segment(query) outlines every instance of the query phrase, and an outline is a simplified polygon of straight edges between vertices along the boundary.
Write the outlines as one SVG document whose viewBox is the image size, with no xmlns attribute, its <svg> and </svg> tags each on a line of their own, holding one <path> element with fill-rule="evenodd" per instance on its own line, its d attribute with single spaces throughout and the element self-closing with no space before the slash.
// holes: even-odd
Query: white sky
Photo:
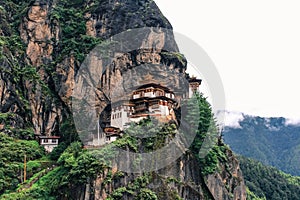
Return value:
<svg viewBox="0 0 300 200">
<path fill-rule="evenodd" d="M 225 90 L 226 98 L 226 110 L 239 111 L 254 115 L 265 116 L 281 116 L 300 119 L 300 18 L 300 0 L 294 0 L 185 0 L 154 0 L 161 10 L 171 23 L 175 32 L 181 33 L 190 38 L 200 45 L 207 53 L 215 64 L 221 76 Z"/>
</svg>

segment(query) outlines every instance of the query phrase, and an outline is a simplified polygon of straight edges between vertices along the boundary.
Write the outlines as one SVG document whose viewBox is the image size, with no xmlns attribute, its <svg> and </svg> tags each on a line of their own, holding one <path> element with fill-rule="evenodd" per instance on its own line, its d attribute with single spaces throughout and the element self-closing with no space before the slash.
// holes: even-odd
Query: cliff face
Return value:
<svg viewBox="0 0 300 200">
<path fill-rule="evenodd" d="M 116 191 L 121 188 L 127 188 L 121 191 L 122 199 L 133 199 L 133 194 L 138 190 L 134 186 L 135 184 L 155 192 L 158 199 L 164 199 L 168 200 L 179 199 L 187 199 L 200 200 L 204 199 L 227 200 L 233 199 L 240 200 L 246 199 L 246 192 L 244 182 L 237 159 L 233 156 L 231 151 L 227 149 L 228 163 L 219 164 L 218 171 L 210 175 L 204 176 L 201 172 L 199 165 L 194 156 L 189 153 L 187 153 L 170 165 L 165 167 L 162 169 L 150 173 L 134 174 L 125 173 L 120 176 L 116 168 L 106 170 L 95 179 L 92 184 L 88 184 L 81 188 L 75 196 L 80 196 L 80 199 L 96 199 L 100 200 L 105 199 L 109 196 L 115 198 Z M 142 184 L 140 183 L 141 179 L 143 180 Z M 225 165 L 230 165 L 226 167 Z"/>
<path fill-rule="evenodd" d="M 83 56 L 97 44 L 93 38 L 97 37 L 104 39 L 129 29 L 145 27 L 158 27 L 170 29 L 171 25 L 162 15 L 153 1 L 138 2 L 118 1 L 82 1 L 70 5 L 69 1 L 39 1 L 19 3 L 15 7 L 8 3 L 3 6 L 1 12 L 2 27 L 1 34 L 7 37 L 14 35 L 14 38 L 3 41 L 1 63 L 6 70 L 1 72 L 1 113 L 11 111 L 27 118 L 32 123 L 35 133 L 50 135 L 61 123 L 70 113 L 70 99 L 74 82 L 74 76 L 83 60 Z M 176 44 L 171 33 L 160 33 L 162 46 L 158 47 L 158 51 L 144 50 L 130 52 L 116 59 L 103 76 L 102 80 L 106 80 L 103 91 L 109 92 L 122 77 L 120 72 L 144 63 L 158 64 L 168 60 L 159 54 L 163 47 L 174 52 L 178 51 Z M 185 63 L 180 62 L 174 57 L 174 63 L 167 64 L 172 67 L 176 66 L 181 71 L 185 71 Z M 14 9 L 15 12 L 22 10 L 22 15 L 12 17 L 9 11 Z M 21 47 L 15 52 L 11 52 L 10 44 Z M 18 79 L 11 77 L 15 70 L 24 70 L 18 73 Z M 19 97 L 13 98 L 21 92 L 24 98 L 18 102 Z M 148 33 L 149 41 L 153 40 L 153 33 Z M 81 52 L 75 52 L 73 48 L 80 48 Z M 83 39 L 82 35 L 86 35 L 89 40 Z M 82 42 L 87 47 L 81 48 Z M 28 113 L 24 108 L 27 103 Z M 20 85 L 24 88 L 18 89 Z M 30 5 L 27 9 L 26 5 Z"/>
<path fill-rule="evenodd" d="M 138 48 L 115 57 L 111 63 L 107 65 L 93 57 L 88 61 L 97 65 L 105 73 L 99 74 L 100 80 L 96 102 L 97 108 L 101 111 L 107 107 L 108 103 L 126 92 L 126 88 L 120 86 L 133 86 L 144 83 L 146 75 L 148 81 L 152 81 L 154 76 L 156 81 L 178 90 L 183 86 L 180 80 L 185 77 L 186 61 L 179 53 L 171 29 L 171 25 L 161 13 L 155 3 L 151 0 L 136 1 L 132 0 L 83 0 L 69 1 L 65 0 L 57 1 L 21 1 L 10 0 L 1 3 L 0 8 L 0 112 L 0 131 L 9 134 L 16 134 L 16 130 L 27 131 L 44 135 L 60 135 L 61 126 L 72 116 L 71 97 L 74 86 L 74 80 L 86 55 L 98 44 L 112 36 L 130 29 L 146 27 L 152 27 L 143 34 Z M 245 199 L 245 187 L 238 163 L 229 150 L 227 151 L 228 163 L 219 164 L 220 171 L 208 176 L 203 177 L 196 161 L 191 154 L 187 153 L 171 165 L 152 174 L 148 186 L 161 195 L 160 199 L 174 199 L 178 197 L 185 199 Z M 80 193 L 75 196 L 79 199 L 105 199 L 109 193 L 121 186 L 125 186 L 139 176 L 135 174 L 126 174 L 119 179 L 108 184 L 103 182 L 109 171 L 113 174 L 117 172 L 112 170 L 108 170 L 95 179 L 93 184 L 80 189 Z M 23 137 L 32 139 L 32 134 Z M 176 75 L 170 75 L 170 71 L 174 71 Z M 131 199 L 130 194 L 125 199 Z M 142 64 L 144 70 L 139 69 Z M 155 74 L 148 73 L 155 70 Z M 163 49 L 169 50 L 166 54 Z"/>
</svg>

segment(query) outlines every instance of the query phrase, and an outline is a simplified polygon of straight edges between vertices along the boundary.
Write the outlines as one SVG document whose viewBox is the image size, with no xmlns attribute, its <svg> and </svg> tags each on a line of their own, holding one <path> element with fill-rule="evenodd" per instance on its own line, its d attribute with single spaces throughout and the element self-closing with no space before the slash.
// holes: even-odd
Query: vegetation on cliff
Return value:
<svg viewBox="0 0 300 200">
<path fill-rule="evenodd" d="M 0 150 L 1 148 L 0 155 L 0 194 L 6 192 L 13 191 L 17 188 L 18 184 L 24 180 L 24 174 L 23 172 L 25 155 L 27 162 L 27 177 L 30 177 L 37 173 L 44 167 L 40 161 L 41 157 L 45 155 L 43 148 L 39 146 L 37 142 L 33 140 L 22 140 L 10 137 L 3 133 L 0 133 Z"/>
</svg>

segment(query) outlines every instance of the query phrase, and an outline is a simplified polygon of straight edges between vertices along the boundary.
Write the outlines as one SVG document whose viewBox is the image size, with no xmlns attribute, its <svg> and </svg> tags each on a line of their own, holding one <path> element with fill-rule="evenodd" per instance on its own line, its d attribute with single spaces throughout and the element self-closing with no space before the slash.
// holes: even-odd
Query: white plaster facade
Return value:
<svg viewBox="0 0 300 200">
<path fill-rule="evenodd" d="M 54 148 L 58 146 L 59 142 L 59 138 L 61 137 L 55 136 L 38 136 L 40 146 L 44 146 L 45 150 L 50 153 L 51 152 L 52 152 Z"/>
</svg>

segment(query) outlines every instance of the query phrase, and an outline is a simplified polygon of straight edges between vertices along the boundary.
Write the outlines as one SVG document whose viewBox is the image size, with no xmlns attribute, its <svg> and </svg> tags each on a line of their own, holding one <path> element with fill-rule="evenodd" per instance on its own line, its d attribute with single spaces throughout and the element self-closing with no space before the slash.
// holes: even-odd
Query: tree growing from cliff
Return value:
<svg viewBox="0 0 300 200">
<path fill-rule="evenodd" d="M 197 159 L 199 161 L 202 172 L 205 175 L 213 173 L 217 169 L 219 160 L 226 161 L 226 157 L 225 153 L 226 147 L 221 140 L 218 127 L 212 111 L 212 107 L 202 93 L 195 93 L 192 98 L 185 102 L 183 111 L 184 121 L 188 122 L 189 126 L 185 130 L 190 136 L 194 136 L 193 142 L 191 144 L 189 148 L 192 153 Z M 191 133 L 194 130 L 195 134 Z"/>
</svg>

